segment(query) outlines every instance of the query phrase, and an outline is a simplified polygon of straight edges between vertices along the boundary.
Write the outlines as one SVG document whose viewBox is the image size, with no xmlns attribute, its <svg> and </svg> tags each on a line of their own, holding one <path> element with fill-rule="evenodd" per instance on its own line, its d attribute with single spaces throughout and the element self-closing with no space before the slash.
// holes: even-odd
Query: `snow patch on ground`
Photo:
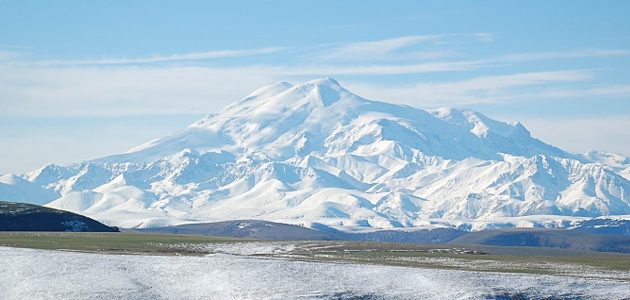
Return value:
<svg viewBox="0 0 630 300">
<path fill-rule="evenodd" d="M 622 281 L 551 276 L 487 273 L 371 265 L 309 262 L 235 255 L 212 255 L 201 257 L 178 257 L 115 255 L 61 252 L 0 247 L 0 289 L 5 299 L 256 299 L 493 299 L 497 296 L 522 295 L 533 298 L 617 299 L 630 297 L 628 283 Z"/>
</svg>

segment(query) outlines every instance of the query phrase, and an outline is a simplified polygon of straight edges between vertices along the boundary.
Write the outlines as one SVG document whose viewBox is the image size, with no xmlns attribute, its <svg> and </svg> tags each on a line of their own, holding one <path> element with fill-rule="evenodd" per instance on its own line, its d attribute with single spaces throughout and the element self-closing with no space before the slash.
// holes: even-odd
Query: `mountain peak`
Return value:
<svg viewBox="0 0 630 300">
<path fill-rule="evenodd" d="M 363 154 L 367 151 L 379 153 L 396 145 L 404 145 L 407 158 L 414 150 L 428 155 L 451 159 L 463 159 L 467 157 L 475 157 L 483 159 L 500 159 L 500 153 L 528 157 L 540 154 L 569 157 L 567 153 L 532 138 L 527 130 L 519 123 L 511 124 L 494 120 L 478 112 L 466 109 L 446 108 L 429 111 L 364 99 L 343 88 L 335 79 L 327 77 L 293 85 L 285 82 L 268 84 L 219 113 L 210 116 L 173 135 L 147 143 L 133 149 L 127 154 L 114 158 L 119 162 L 125 158 L 135 160 L 139 157 L 145 163 L 180 152 L 184 147 L 203 153 L 223 150 L 233 152 L 236 156 L 255 152 L 262 157 L 270 157 L 274 159 L 287 159 L 305 154 L 316 153 L 319 157 L 334 153 L 348 153 Z"/>
<path fill-rule="evenodd" d="M 307 82 L 304 84 L 315 85 L 329 85 L 334 86 L 341 87 L 341 86 L 338 81 L 337 81 L 333 78 L 329 77 L 325 77 L 323 78 L 315 79 Z"/>
<path fill-rule="evenodd" d="M 340 84 L 334 79 L 329 77 L 317 79 L 300 84 L 294 85 L 290 83 L 286 82 L 273 82 L 266 85 L 258 89 L 251 93 L 243 99 L 237 102 L 246 102 L 253 99 L 258 98 L 268 98 L 276 96 L 285 92 L 292 89 L 297 90 L 303 90 L 315 87 L 332 87 L 337 90 L 342 88 Z"/>
</svg>

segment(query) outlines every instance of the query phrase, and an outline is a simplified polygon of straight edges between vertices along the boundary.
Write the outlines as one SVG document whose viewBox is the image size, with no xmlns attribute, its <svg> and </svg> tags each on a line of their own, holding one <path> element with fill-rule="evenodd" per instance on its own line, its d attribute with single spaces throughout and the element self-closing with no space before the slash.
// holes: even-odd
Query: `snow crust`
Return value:
<svg viewBox="0 0 630 300">
<path fill-rule="evenodd" d="M 128 227 L 162 226 L 187 222 L 257 219 L 304 225 L 321 224 L 338 228 L 373 229 L 433 226 L 458 226 L 472 230 L 508 226 L 563 226 L 584 218 L 630 214 L 630 188 L 628 159 L 605 154 L 573 155 L 534 138 L 521 123 L 502 123 L 472 110 L 452 108 L 423 110 L 364 99 L 345 89 L 334 79 L 324 78 L 299 84 L 277 83 L 263 87 L 218 113 L 207 117 L 176 133 L 138 146 L 125 153 L 67 166 L 48 165 L 7 183 L 0 182 L 0 196 L 25 201 L 40 201 L 51 207 L 74 211 L 113 225 Z"/>
<path fill-rule="evenodd" d="M 557 276 L 487 273 L 356 264 L 321 263 L 223 254 L 195 257 L 136 256 L 60 252 L 0 247 L 0 288 L 3 298 L 12 299 L 144 299 L 493 299 L 497 296 L 519 294 L 534 298 L 620 299 L 630 297 L 626 282 L 596 278 L 579 278 L 564 276 Z"/>
</svg>

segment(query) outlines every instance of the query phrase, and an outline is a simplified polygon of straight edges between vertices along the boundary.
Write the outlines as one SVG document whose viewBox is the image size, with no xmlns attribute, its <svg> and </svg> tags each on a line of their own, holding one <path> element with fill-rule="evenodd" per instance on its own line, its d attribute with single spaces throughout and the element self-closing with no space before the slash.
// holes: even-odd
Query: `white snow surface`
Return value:
<svg viewBox="0 0 630 300">
<path fill-rule="evenodd" d="M 519 294 L 534 298 L 620 299 L 630 297 L 627 282 L 607 279 L 477 272 L 356 264 L 324 263 L 232 255 L 218 254 L 201 257 L 178 257 L 98 254 L 24 249 L 0 247 L 0 299 L 490 299 L 494 296 Z"/>
<path fill-rule="evenodd" d="M 174 134 L 148 142 L 121 154 L 65 166 L 49 165 L 19 177 L 22 183 L 8 184 L 0 181 L 0 197 L 44 203 L 48 206 L 80 213 L 112 225 L 127 227 L 161 226 L 189 222 L 259 219 L 296 224 L 321 223 L 332 227 L 378 229 L 460 224 L 474 229 L 493 227 L 495 223 L 524 226 L 568 226 L 579 218 L 630 214 L 630 184 L 622 168 L 628 159 L 605 154 L 573 155 L 534 138 L 521 123 L 501 123 L 472 110 L 449 108 L 424 110 L 363 99 L 343 88 L 334 79 L 324 78 L 300 84 L 276 83 L 263 87 L 218 113 L 207 117 Z M 553 216 L 553 223 L 545 217 L 539 222 L 531 216 Z"/>
<path fill-rule="evenodd" d="M 630 180 L 630 157 L 626 157 L 620 154 L 603 151 L 602 150 L 598 151 L 587 151 L 583 156 L 587 159 L 617 172 L 622 176 L 629 180 Z"/>
</svg>

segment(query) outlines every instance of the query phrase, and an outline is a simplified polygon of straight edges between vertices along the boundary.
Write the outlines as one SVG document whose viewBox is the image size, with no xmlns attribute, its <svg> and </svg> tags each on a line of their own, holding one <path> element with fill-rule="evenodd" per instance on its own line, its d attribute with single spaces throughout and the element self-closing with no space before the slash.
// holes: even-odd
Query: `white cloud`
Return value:
<svg viewBox="0 0 630 300">
<path fill-rule="evenodd" d="M 422 83 L 403 86 L 380 86 L 362 83 L 350 83 L 346 86 L 362 95 L 368 95 L 372 98 L 418 106 L 458 106 L 482 103 L 490 103 L 510 101 L 532 97 L 532 93 L 527 87 L 540 86 L 561 82 L 573 82 L 586 80 L 592 77 L 588 72 L 580 70 L 570 70 L 566 71 L 540 72 L 521 73 L 495 76 L 483 76 L 456 82 Z"/>
<path fill-rule="evenodd" d="M 425 36 L 411 36 L 399 37 L 385 40 L 365 42 L 347 43 L 332 49 L 328 49 L 315 56 L 315 57 L 325 61 L 332 60 L 348 60 L 352 61 L 359 60 L 371 60 L 369 61 L 387 59 L 391 52 L 397 50 L 411 46 L 423 42 L 439 40 L 445 36 L 443 35 L 427 35 Z"/>
<path fill-rule="evenodd" d="M 492 33 L 476 33 L 471 35 L 476 38 L 480 41 L 488 43 L 495 41 Z"/>
<path fill-rule="evenodd" d="M 630 55 L 630 51 L 626 50 L 612 49 L 588 49 L 584 50 L 571 51 L 557 52 L 541 52 L 519 53 L 496 57 L 496 58 L 485 60 L 486 63 L 499 62 L 522 62 L 542 60 L 557 59 L 583 58 L 594 57 L 624 56 Z"/>
<path fill-rule="evenodd" d="M 356 75 L 389 75 L 412 74 L 441 72 L 454 71 L 462 71 L 473 70 L 484 66 L 474 61 L 468 62 L 464 61 L 461 62 L 427 63 L 415 64 L 393 65 L 350 65 L 346 66 L 342 65 L 323 65 L 317 66 L 313 65 L 309 65 L 298 67 L 271 67 L 267 70 L 275 75 L 282 76 L 299 76 L 312 75 L 317 76 Z"/>
<path fill-rule="evenodd" d="M 4 51 L 0 51 L 0 61 L 3 60 L 14 60 L 20 57 L 22 55 L 18 52 Z"/>
<path fill-rule="evenodd" d="M 316 48 L 325 48 L 324 50 L 320 50 L 313 55 L 316 60 L 323 61 L 344 61 L 348 62 L 355 61 L 374 61 L 393 60 L 397 61 L 408 60 L 421 60 L 449 57 L 455 55 L 455 51 L 448 46 L 452 43 L 451 39 L 455 39 L 459 41 L 473 39 L 477 41 L 488 42 L 492 41 L 492 34 L 488 33 L 476 33 L 474 34 L 453 34 L 429 35 L 405 36 L 382 40 L 339 44 L 327 45 L 322 45 Z M 428 44 L 439 45 L 441 48 L 434 50 L 424 47 L 416 47 L 420 44 L 424 45 Z"/>
<path fill-rule="evenodd" d="M 37 64 L 43 66 L 61 66 L 84 65 L 107 65 L 130 64 L 155 63 L 164 62 L 181 61 L 198 60 L 248 56 L 261 55 L 275 53 L 282 51 L 285 48 L 275 47 L 266 48 L 247 50 L 225 50 L 202 52 L 196 52 L 184 54 L 179 54 L 164 56 L 156 56 L 144 58 L 129 59 L 127 58 L 109 58 L 94 60 L 69 60 L 47 61 L 38 62 Z"/>
<path fill-rule="evenodd" d="M 474 63 L 461 62 L 459 63 L 434 63 L 398 66 L 394 65 L 345 67 L 339 66 L 283 67 L 255 66 L 232 68 L 183 67 L 99 66 L 66 66 L 0 65 L 0 112 L 0 116 L 73 116 L 104 116 L 150 114 L 173 114 L 206 112 L 210 113 L 215 112 L 261 86 L 273 81 L 285 81 L 294 76 L 307 76 L 318 77 L 344 75 L 428 73 L 473 69 L 479 67 Z"/>
<path fill-rule="evenodd" d="M 0 66 L 0 116 L 110 116 L 152 114 L 212 113 L 220 110 L 230 103 L 245 96 L 248 92 L 272 81 L 279 81 L 266 73 L 265 69 L 255 68 L 216 69 L 192 67 L 152 68 L 124 67 L 120 68 L 75 67 L 57 68 L 26 68 L 18 66 Z"/>
<path fill-rule="evenodd" d="M 128 66 L 111 68 L 99 67 L 46 67 L 0 66 L 0 97 L 5 100 L 0 102 L 0 116 L 73 116 L 109 116 L 122 115 L 212 113 L 220 110 L 232 102 L 243 97 L 249 92 L 272 81 L 286 81 L 295 76 L 307 76 L 317 77 L 342 75 L 427 73 L 474 69 L 480 67 L 473 62 L 463 63 L 421 64 L 407 66 L 358 66 L 279 67 L 257 66 L 234 68 L 174 67 L 157 67 L 153 68 Z M 462 106 L 481 103 L 497 103 L 529 99 L 564 98 L 599 95 L 630 94 L 630 86 L 613 86 L 581 89 L 553 88 L 555 84 L 563 82 L 580 82 L 591 78 L 591 73 L 583 70 L 522 73 L 497 76 L 483 76 L 455 82 L 420 83 L 401 86 L 382 86 L 366 81 L 344 81 L 344 85 L 352 91 L 369 98 L 424 107 L 445 106 Z M 536 90 L 532 87 L 543 87 Z"/>
<path fill-rule="evenodd" d="M 551 89 L 537 94 L 536 96 L 539 98 L 577 98 L 597 96 L 626 96 L 630 95 L 630 85 L 610 85 L 612 86 L 589 88 L 558 89 Z"/>
</svg>

